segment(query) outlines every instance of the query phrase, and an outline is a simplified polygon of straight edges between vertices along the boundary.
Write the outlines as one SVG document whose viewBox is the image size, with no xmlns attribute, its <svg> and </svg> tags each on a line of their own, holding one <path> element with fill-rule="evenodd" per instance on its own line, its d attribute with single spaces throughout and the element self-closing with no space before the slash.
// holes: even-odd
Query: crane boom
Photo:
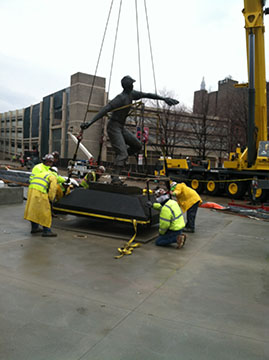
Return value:
<svg viewBox="0 0 269 360">
<path fill-rule="evenodd" d="M 248 162 L 250 166 L 254 164 L 260 140 L 261 141 L 267 141 L 267 107 L 266 86 L 265 63 L 264 36 L 265 29 L 264 24 L 264 1 L 260 0 L 244 0 L 244 6 L 243 13 L 245 20 L 246 39 L 247 51 L 248 76 L 249 80 L 249 112 L 248 135 Z"/>
</svg>

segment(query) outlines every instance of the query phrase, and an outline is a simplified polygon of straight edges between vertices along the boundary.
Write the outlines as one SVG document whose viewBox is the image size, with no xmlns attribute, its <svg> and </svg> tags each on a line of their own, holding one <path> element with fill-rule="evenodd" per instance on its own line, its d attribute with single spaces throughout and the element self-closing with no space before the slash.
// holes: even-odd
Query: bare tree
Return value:
<svg viewBox="0 0 269 360">
<path fill-rule="evenodd" d="M 227 122 L 220 119 L 216 117 L 209 116 L 210 112 L 210 96 L 205 89 L 199 99 L 196 99 L 196 111 L 199 111 L 200 114 L 193 114 L 193 119 L 190 123 L 190 128 L 191 136 L 183 141 L 190 143 L 194 151 L 199 159 L 204 160 L 211 154 L 214 153 L 219 152 L 219 157 L 222 158 L 223 153 L 227 151 Z"/>
<path fill-rule="evenodd" d="M 184 105 L 178 105 L 172 108 L 162 103 L 159 107 L 149 102 L 148 100 L 147 105 L 151 105 L 151 107 L 146 106 L 142 112 L 140 107 L 135 114 L 134 112 L 128 125 L 134 127 L 139 127 L 142 132 L 145 127 L 149 128 L 149 135 L 148 144 L 151 150 L 155 153 L 157 157 L 161 155 L 177 158 L 182 152 L 186 156 L 186 151 L 195 153 L 196 157 L 202 160 L 206 159 L 211 155 L 215 157 L 223 158 L 224 152 L 226 155 L 227 149 L 227 120 L 218 119 L 218 117 L 208 116 L 208 97 L 204 97 L 202 105 L 198 108 L 204 113 L 196 114 L 191 113 Z M 162 96 L 167 96 L 167 93 L 162 93 Z"/>
<path fill-rule="evenodd" d="M 152 116 L 149 116 L 145 122 L 149 127 L 151 129 L 153 129 L 150 136 L 150 143 L 153 149 L 159 152 L 164 155 L 174 157 L 177 146 L 182 143 L 182 126 L 180 114 L 187 110 L 186 109 L 185 105 L 179 104 L 175 106 L 171 107 L 162 102 L 161 104 L 155 102 L 154 105 L 150 100 L 146 104 L 152 108 Z M 176 97 L 173 93 L 163 90 L 159 93 L 165 97 L 170 97 L 174 98 Z"/>
</svg>

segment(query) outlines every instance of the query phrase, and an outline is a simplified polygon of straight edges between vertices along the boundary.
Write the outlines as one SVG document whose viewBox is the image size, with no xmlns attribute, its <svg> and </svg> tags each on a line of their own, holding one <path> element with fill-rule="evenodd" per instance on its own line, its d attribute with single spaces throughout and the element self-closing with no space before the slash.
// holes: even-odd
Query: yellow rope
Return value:
<svg viewBox="0 0 269 360">
<path fill-rule="evenodd" d="M 139 243 L 133 243 L 134 239 L 136 238 L 137 232 L 137 221 L 134 219 L 132 220 L 135 233 L 134 234 L 130 240 L 126 243 L 125 244 L 123 247 L 119 248 L 118 247 L 118 252 L 121 254 L 114 257 L 115 259 L 119 259 L 123 257 L 125 255 L 131 255 L 134 249 L 135 248 L 141 246 L 141 244 Z"/>
<path fill-rule="evenodd" d="M 122 106 L 114 109 L 108 112 L 113 112 L 117 111 L 130 107 L 131 109 L 131 107 L 135 108 L 131 110 L 133 110 L 138 107 L 142 104 L 142 101 L 138 101 L 138 102 L 133 103 Z M 96 112 L 96 110 L 94 110 L 88 109 L 87 112 Z M 108 115 L 103 115 L 106 116 Z"/>
<path fill-rule="evenodd" d="M 87 212 L 84 212 L 75 210 L 60 208 L 56 206 L 53 206 L 53 209 L 60 212 L 73 213 L 73 214 L 89 216 L 90 217 L 94 217 L 106 219 L 119 221 L 126 222 L 132 222 L 136 221 L 137 223 L 145 225 L 150 223 L 150 220 L 146 221 L 140 220 L 136 220 L 122 218 L 110 216 L 106 216 L 104 215 Z"/>
</svg>

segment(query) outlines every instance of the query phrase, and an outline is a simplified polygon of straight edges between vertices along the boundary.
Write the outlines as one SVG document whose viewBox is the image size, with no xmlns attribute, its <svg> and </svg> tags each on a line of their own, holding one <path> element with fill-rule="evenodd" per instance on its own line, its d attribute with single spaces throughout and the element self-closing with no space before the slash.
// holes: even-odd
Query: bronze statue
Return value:
<svg viewBox="0 0 269 360">
<path fill-rule="evenodd" d="M 112 183 L 120 183 L 118 174 L 119 175 L 127 160 L 129 155 L 138 154 L 142 147 L 141 142 L 136 138 L 137 137 L 124 127 L 126 119 L 128 116 L 132 102 L 144 98 L 165 101 L 169 106 L 179 104 L 177 100 L 167 97 L 163 97 L 156 94 L 137 91 L 133 89 L 133 83 L 136 81 L 129 76 L 122 77 L 121 84 L 124 90 L 112 100 L 97 113 L 90 122 L 82 123 L 81 126 L 82 131 L 86 129 L 109 112 L 113 114 L 110 116 L 107 128 L 108 135 L 112 146 L 116 154 L 115 163 L 115 174 L 112 178 Z"/>
</svg>

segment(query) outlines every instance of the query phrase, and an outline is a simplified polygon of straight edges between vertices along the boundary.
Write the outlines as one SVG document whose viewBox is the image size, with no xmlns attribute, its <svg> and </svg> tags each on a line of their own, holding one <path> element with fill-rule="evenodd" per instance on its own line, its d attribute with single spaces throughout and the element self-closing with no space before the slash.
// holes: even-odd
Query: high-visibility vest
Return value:
<svg viewBox="0 0 269 360">
<path fill-rule="evenodd" d="M 33 176 L 31 180 L 30 181 L 29 189 L 35 189 L 43 193 L 48 193 L 49 187 L 50 181 L 49 183 L 48 177 L 52 175 L 52 173 L 50 172 L 44 172 Z"/>
<path fill-rule="evenodd" d="M 29 181 L 31 181 L 35 175 L 46 172 L 48 172 L 50 168 L 50 166 L 48 166 L 43 163 L 38 163 L 40 164 L 35 165 L 32 170 L 32 172 L 30 176 Z"/>
<path fill-rule="evenodd" d="M 183 214 L 178 204 L 175 200 L 174 200 L 169 199 L 163 206 L 161 204 L 155 203 L 153 205 L 154 209 L 159 210 L 161 210 L 160 214 L 159 225 L 159 232 L 161 235 L 165 234 L 167 230 L 177 231 L 183 229 L 185 225 Z"/>
<path fill-rule="evenodd" d="M 96 175 L 95 171 L 90 171 L 90 172 L 86 174 L 86 175 L 83 179 L 80 184 L 83 188 L 88 189 L 89 187 L 89 182 L 91 181 L 95 182 L 96 180 Z"/>
</svg>

